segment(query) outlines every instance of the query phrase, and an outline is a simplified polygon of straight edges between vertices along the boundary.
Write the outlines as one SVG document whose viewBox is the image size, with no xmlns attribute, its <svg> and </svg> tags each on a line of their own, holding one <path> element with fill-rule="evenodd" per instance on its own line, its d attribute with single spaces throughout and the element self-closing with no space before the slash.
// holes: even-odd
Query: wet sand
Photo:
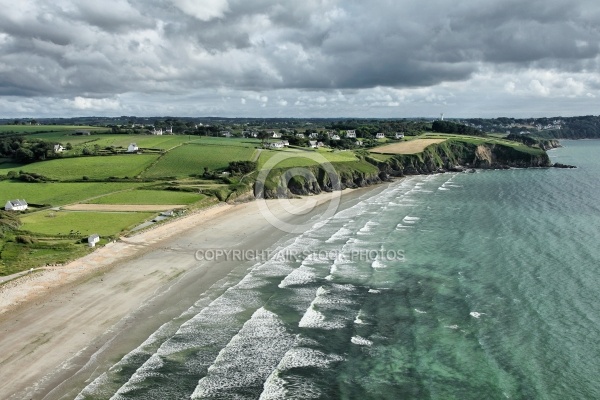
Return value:
<svg viewBox="0 0 600 400">
<path fill-rule="evenodd" d="M 195 259 L 197 250 L 218 249 L 259 251 L 267 248 L 283 238 L 292 236 L 274 227 L 261 213 L 258 201 L 235 205 L 223 204 L 108 245 L 83 258 L 64 266 L 38 271 L 0 286 L 0 399 L 72 399 L 89 382 L 142 342 L 160 326 L 184 312 L 199 295 L 246 262 L 248 268 L 255 262 L 224 259 L 207 261 Z M 319 213 L 331 202 L 331 193 L 301 199 L 268 201 L 270 211 L 283 222 L 298 224 Z M 345 192 L 341 205 L 353 202 L 369 188 Z M 297 215 L 288 214 L 289 206 L 295 207 Z M 306 213 L 317 204 L 321 204 L 317 209 Z"/>
</svg>

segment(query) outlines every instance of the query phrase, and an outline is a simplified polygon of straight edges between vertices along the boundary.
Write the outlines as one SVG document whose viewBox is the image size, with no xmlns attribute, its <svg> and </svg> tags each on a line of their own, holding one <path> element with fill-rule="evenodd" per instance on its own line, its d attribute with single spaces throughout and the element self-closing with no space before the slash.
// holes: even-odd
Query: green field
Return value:
<svg viewBox="0 0 600 400">
<path fill-rule="evenodd" d="M 20 229 L 24 231 L 28 231 L 39 234 L 48 235 L 61 235 L 69 234 L 70 230 L 79 231 L 82 236 L 98 233 L 102 236 L 117 235 L 123 230 L 130 229 L 143 222 L 155 216 L 157 213 L 143 212 L 97 212 L 61 211 L 57 212 L 51 211 L 43 211 L 24 215 L 21 219 L 23 224 Z"/>
<path fill-rule="evenodd" d="M 195 174 L 202 174 L 205 167 L 212 171 L 219 171 L 225 169 L 230 161 L 238 161 L 251 160 L 256 150 L 252 147 L 247 147 L 238 145 L 234 146 L 198 144 L 189 144 L 173 149 L 166 154 L 154 165 L 143 174 L 143 177 L 151 178 L 164 177 L 183 177 Z M 219 142 L 223 143 L 222 138 Z"/>
<path fill-rule="evenodd" d="M 111 177 L 135 177 L 152 164 L 157 159 L 158 155 L 145 155 L 132 154 L 128 155 L 102 156 L 68 158 L 56 159 L 29 164 L 18 168 L 2 169 L 0 164 L 0 173 L 6 174 L 10 169 L 18 171 L 21 170 L 40 174 L 52 179 L 63 180 L 75 180 L 87 176 L 92 179 L 105 179 Z"/>
<path fill-rule="evenodd" d="M 36 243 L 25 245 L 13 242 L 0 242 L 0 249 L 1 253 L 0 262 L 0 276 L 4 276 L 16 273 L 31 268 L 35 268 L 49 264 L 63 264 L 69 261 L 83 256 L 89 253 L 90 248 L 72 239 L 65 240 L 47 239 L 36 239 Z"/>
<path fill-rule="evenodd" d="M 259 160 L 259 169 L 262 169 L 268 161 L 274 157 L 286 157 L 280 161 L 277 161 L 277 164 L 271 166 L 277 168 L 288 168 L 317 165 L 324 160 L 332 163 L 358 161 L 354 152 L 350 151 L 307 150 L 292 148 L 281 150 L 263 150 L 260 155 Z"/>
<path fill-rule="evenodd" d="M 162 204 L 173 205 L 188 205 L 198 201 L 203 200 L 206 196 L 199 194 L 184 192 L 161 190 L 133 190 L 131 191 L 119 192 L 96 198 L 88 202 L 94 204 L 128 204 L 151 205 L 158 205 Z"/>
<path fill-rule="evenodd" d="M 436 133 L 432 133 L 430 134 L 425 134 L 418 137 L 421 138 L 436 138 L 451 139 L 477 145 L 484 144 L 497 144 L 511 147 L 519 151 L 534 155 L 539 155 L 545 152 L 539 148 L 530 147 L 522 143 L 517 142 L 495 137 L 482 137 L 463 135 L 446 134 Z"/>
<path fill-rule="evenodd" d="M 39 183 L 32 183 L 9 181 L 0 181 L 0 192 L 3 196 L 0 200 L 3 205 L 6 200 L 13 199 L 25 199 L 28 203 L 41 204 L 49 204 L 53 206 L 63 205 L 83 201 L 94 197 L 139 187 L 142 183 L 97 182 L 65 183 L 61 182 Z"/>
</svg>

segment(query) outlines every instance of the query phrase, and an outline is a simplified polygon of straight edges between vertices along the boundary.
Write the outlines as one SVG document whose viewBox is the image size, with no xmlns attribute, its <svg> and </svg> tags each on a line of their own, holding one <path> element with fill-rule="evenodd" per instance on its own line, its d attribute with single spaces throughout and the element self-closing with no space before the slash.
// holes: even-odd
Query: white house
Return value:
<svg viewBox="0 0 600 400">
<path fill-rule="evenodd" d="M 317 132 L 314 132 L 310 133 L 309 137 L 312 139 L 316 139 L 318 137 L 318 133 Z"/>
<path fill-rule="evenodd" d="M 397 139 L 401 139 L 404 138 L 404 133 L 396 132 L 395 134 L 395 138 Z"/>
<path fill-rule="evenodd" d="M 376 139 L 381 139 L 385 138 L 385 137 L 384 133 L 380 132 L 376 133 Z"/>
<path fill-rule="evenodd" d="M 333 135 L 329 138 L 332 140 L 340 140 L 340 136 L 336 134 Z"/>
<path fill-rule="evenodd" d="M 281 143 L 284 144 L 282 145 L 286 147 L 289 146 L 289 141 L 287 140 L 282 140 Z"/>
<path fill-rule="evenodd" d="M 281 134 L 277 132 L 273 132 L 272 134 L 272 138 L 281 138 Z"/>
<path fill-rule="evenodd" d="M 296 136 L 298 138 L 305 138 L 305 135 L 302 133 L 297 133 Z"/>
<path fill-rule="evenodd" d="M 310 147 L 313 148 L 317 148 L 318 146 L 317 141 L 311 140 L 310 142 L 309 140 Z"/>
<path fill-rule="evenodd" d="M 317 142 L 317 147 L 323 147 L 325 146 L 323 142 L 322 141 L 318 141 L 320 142 Z"/>
<path fill-rule="evenodd" d="M 64 148 L 61 144 L 57 144 L 55 145 L 54 145 L 53 149 L 55 153 L 63 152 Z"/>
<path fill-rule="evenodd" d="M 346 137 L 349 138 L 356 138 L 356 131 L 354 130 L 347 130 L 346 133 Z"/>
<path fill-rule="evenodd" d="M 173 134 L 173 129 L 171 125 L 170 127 L 165 129 L 165 133 L 169 134 Z"/>
<path fill-rule="evenodd" d="M 230 131 L 221 131 L 221 136 L 227 137 L 231 137 L 233 136 Z"/>
<path fill-rule="evenodd" d="M 362 146 L 363 144 L 364 143 L 360 140 L 358 140 L 355 142 L 356 146 Z"/>
<path fill-rule="evenodd" d="M 153 128 L 152 134 L 155 135 L 163 135 L 163 133 L 162 129 L 158 129 L 158 130 L 155 128 Z"/>
<path fill-rule="evenodd" d="M 23 199 L 24 200 L 15 199 L 17 200 L 9 200 L 5 205 L 5 210 L 10 211 L 23 211 L 27 210 L 28 206 L 27 202 Z"/>
<path fill-rule="evenodd" d="M 88 237 L 88 243 L 89 247 L 95 247 L 96 243 L 98 243 L 100 239 L 99 235 L 97 234 L 93 234 Z"/>
<path fill-rule="evenodd" d="M 284 146 L 283 140 L 278 142 L 273 142 L 269 144 L 269 147 L 272 148 L 283 148 Z"/>
<path fill-rule="evenodd" d="M 139 149 L 136 143 L 131 143 L 128 147 L 127 152 L 133 153 L 131 152 L 137 152 Z"/>
</svg>

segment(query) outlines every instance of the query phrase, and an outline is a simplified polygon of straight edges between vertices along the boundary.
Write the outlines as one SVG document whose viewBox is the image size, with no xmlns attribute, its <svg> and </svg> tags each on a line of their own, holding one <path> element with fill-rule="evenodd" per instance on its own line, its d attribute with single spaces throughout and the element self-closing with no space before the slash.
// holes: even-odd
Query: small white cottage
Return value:
<svg viewBox="0 0 600 400">
<path fill-rule="evenodd" d="M 27 210 L 28 206 L 28 203 L 24 200 L 17 199 L 15 200 L 9 200 L 5 205 L 5 210 L 8 211 L 23 211 Z"/>
<path fill-rule="evenodd" d="M 98 243 L 100 240 L 100 236 L 97 234 L 93 234 L 88 237 L 88 243 L 89 247 L 95 247 L 96 243 Z"/>
<path fill-rule="evenodd" d="M 128 147 L 127 152 L 136 152 L 140 149 L 139 148 L 136 143 L 131 143 Z"/>
</svg>

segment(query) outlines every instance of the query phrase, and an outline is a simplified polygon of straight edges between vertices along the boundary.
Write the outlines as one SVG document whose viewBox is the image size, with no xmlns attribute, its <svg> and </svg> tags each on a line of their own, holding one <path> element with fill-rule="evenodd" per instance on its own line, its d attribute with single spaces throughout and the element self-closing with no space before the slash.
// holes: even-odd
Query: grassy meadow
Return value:
<svg viewBox="0 0 600 400">
<path fill-rule="evenodd" d="M 0 191 L 5 199 L 26 199 L 29 203 L 38 204 L 48 204 L 52 206 L 57 206 L 80 202 L 111 193 L 131 190 L 142 185 L 141 183 L 129 182 L 85 182 L 69 183 L 59 182 L 37 183 L 28 183 L 8 180 L 6 181 L 0 181 Z"/>
<path fill-rule="evenodd" d="M 163 204 L 170 205 L 188 205 L 204 199 L 206 196 L 200 194 L 194 193 L 176 191 L 160 190 L 129 190 L 110 194 L 95 198 L 87 202 L 93 204 L 128 204 L 151 205 L 159 205 Z"/>
<path fill-rule="evenodd" d="M 79 236 L 87 236 L 94 233 L 98 233 L 102 236 L 108 236 L 117 235 L 124 230 L 130 229 L 145 221 L 157 215 L 153 212 L 95 212 L 73 211 L 55 211 L 48 210 L 39 212 L 28 214 L 20 218 L 23 224 L 20 230 L 32 232 L 36 234 L 56 236 L 63 235 L 68 235 L 71 231 L 80 232 Z"/>
<path fill-rule="evenodd" d="M 144 172 L 143 177 L 148 178 L 175 177 L 184 177 L 196 174 L 202 174 L 205 167 L 212 171 L 220 171 L 225 169 L 228 165 L 230 161 L 244 161 L 251 160 L 257 150 L 253 147 L 236 145 L 231 146 L 221 142 L 224 145 L 189 144 L 178 147 L 170 151 L 160 158 L 157 163 Z"/>
<path fill-rule="evenodd" d="M 84 175 L 92 179 L 106 179 L 110 177 L 134 177 L 140 174 L 154 162 L 159 155 L 133 154 L 126 155 L 100 156 L 93 156 L 55 159 L 33 163 L 16 168 L 12 168 L 2 169 L 0 164 L 0 171 L 6 173 L 10 170 L 29 172 L 40 174 L 52 179 L 65 181 L 72 180 L 81 180 Z"/>
<path fill-rule="evenodd" d="M 269 164 L 267 165 L 278 168 L 288 168 L 310 166 L 317 165 L 325 160 L 331 163 L 349 162 L 358 161 L 356 154 L 351 151 L 332 151 L 321 149 L 317 150 L 309 149 L 288 148 L 280 150 L 263 150 L 259 156 L 258 165 L 259 169 L 262 169 L 268 161 L 275 157 L 285 157 L 275 165 Z"/>
</svg>

